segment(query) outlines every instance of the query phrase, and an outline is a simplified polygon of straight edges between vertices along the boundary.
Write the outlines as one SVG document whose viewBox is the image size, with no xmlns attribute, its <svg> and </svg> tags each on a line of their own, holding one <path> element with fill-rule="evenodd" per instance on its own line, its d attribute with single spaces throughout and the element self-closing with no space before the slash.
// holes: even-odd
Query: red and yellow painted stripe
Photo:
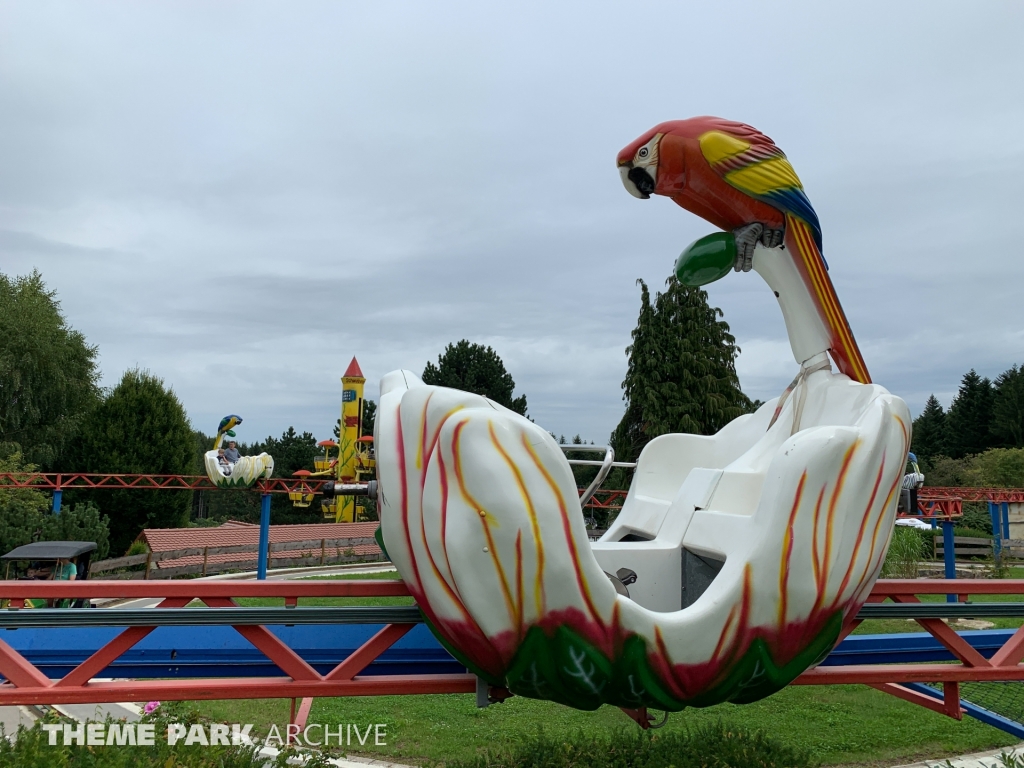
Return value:
<svg viewBox="0 0 1024 768">
<path fill-rule="evenodd" d="M 794 254 L 793 258 L 827 328 L 832 346 L 831 351 L 841 372 L 861 383 L 871 383 L 870 376 L 824 264 L 809 227 L 802 219 L 791 214 L 786 214 L 786 247 Z"/>
</svg>

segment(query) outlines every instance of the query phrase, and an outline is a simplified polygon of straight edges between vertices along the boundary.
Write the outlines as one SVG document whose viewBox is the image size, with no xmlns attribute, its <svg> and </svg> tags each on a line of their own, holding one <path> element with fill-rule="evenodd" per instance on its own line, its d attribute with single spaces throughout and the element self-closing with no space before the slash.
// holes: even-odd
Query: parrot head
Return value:
<svg viewBox="0 0 1024 768">
<path fill-rule="evenodd" d="M 222 419 L 218 427 L 218 433 L 225 433 L 242 422 L 242 417 L 235 415 L 229 415 Z"/>
<path fill-rule="evenodd" d="M 622 150 L 617 157 L 617 164 L 623 185 L 630 194 L 641 199 L 648 199 L 657 189 L 660 146 L 664 133 L 665 124 L 661 124 L 641 136 Z"/>
</svg>

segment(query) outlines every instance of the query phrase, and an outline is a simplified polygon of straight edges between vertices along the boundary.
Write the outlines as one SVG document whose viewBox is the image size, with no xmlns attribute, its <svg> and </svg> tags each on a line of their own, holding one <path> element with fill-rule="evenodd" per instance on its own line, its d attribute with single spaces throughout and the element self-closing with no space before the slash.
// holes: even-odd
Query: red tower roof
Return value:
<svg viewBox="0 0 1024 768">
<path fill-rule="evenodd" d="M 356 358 L 354 356 L 348 367 L 344 373 L 342 378 L 364 378 L 364 377 Z"/>
</svg>

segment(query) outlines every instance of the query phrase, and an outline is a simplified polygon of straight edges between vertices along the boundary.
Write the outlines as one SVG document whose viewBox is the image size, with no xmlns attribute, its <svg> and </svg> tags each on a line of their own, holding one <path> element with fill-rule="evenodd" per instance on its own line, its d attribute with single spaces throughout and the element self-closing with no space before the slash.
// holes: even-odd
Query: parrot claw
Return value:
<svg viewBox="0 0 1024 768">
<path fill-rule="evenodd" d="M 765 248 L 775 248 L 782 245 L 784 236 L 784 229 L 769 229 L 759 222 L 755 222 L 733 230 L 736 243 L 737 254 L 733 269 L 738 272 L 749 272 L 752 268 L 752 261 L 755 247 L 760 242 Z"/>
</svg>

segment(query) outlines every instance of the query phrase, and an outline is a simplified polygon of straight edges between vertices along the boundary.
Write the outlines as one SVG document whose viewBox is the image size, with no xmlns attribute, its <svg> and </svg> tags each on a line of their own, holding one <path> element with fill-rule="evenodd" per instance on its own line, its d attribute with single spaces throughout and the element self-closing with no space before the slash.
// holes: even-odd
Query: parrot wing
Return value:
<svg viewBox="0 0 1024 768">
<path fill-rule="evenodd" d="M 729 185 L 750 196 L 806 222 L 812 233 L 818 249 L 822 252 L 822 235 L 817 215 L 804 191 L 799 178 L 783 152 L 766 135 L 746 124 L 717 119 L 707 124 L 708 129 L 698 138 L 702 154 L 713 170 Z"/>
</svg>

